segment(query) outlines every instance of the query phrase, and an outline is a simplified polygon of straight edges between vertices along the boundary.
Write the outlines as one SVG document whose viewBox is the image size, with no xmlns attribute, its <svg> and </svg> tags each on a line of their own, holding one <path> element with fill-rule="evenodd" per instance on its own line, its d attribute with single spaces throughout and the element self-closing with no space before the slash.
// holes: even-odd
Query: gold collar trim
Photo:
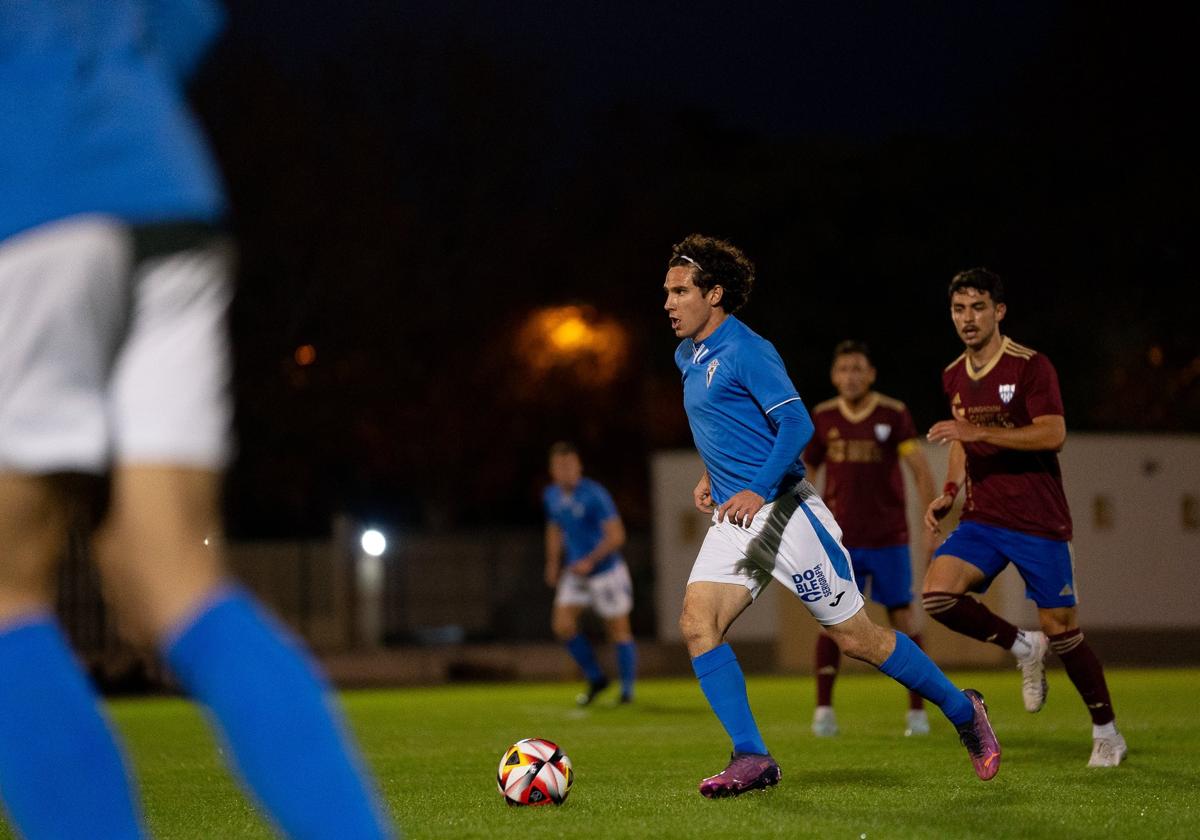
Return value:
<svg viewBox="0 0 1200 840">
<path fill-rule="evenodd" d="M 838 397 L 837 402 L 839 413 L 848 421 L 852 423 L 859 423 L 863 421 L 875 411 L 879 403 L 879 394 L 873 392 L 869 392 L 863 403 L 863 407 L 857 411 L 852 411 L 843 398 Z"/>
</svg>

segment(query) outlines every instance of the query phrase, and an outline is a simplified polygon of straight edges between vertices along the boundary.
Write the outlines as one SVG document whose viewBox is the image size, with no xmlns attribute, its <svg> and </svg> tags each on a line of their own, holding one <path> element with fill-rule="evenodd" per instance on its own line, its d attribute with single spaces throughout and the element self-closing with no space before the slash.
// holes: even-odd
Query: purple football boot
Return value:
<svg viewBox="0 0 1200 840">
<path fill-rule="evenodd" d="M 770 755 L 745 753 L 732 755 L 729 765 L 720 773 L 705 779 L 700 783 L 699 792 L 707 798 L 733 797 L 749 791 L 770 787 L 778 783 L 782 775 L 780 767 Z"/>
<path fill-rule="evenodd" d="M 976 773 L 981 780 L 988 781 L 996 775 L 1000 766 L 1001 748 L 987 716 L 987 709 L 981 694 L 973 689 L 966 689 L 962 692 L 971 702 L 974 708 L 974 715 L 971 721 L 958 727 L 958 731 L 961 743 L 966 747 Z"/>
</svg>

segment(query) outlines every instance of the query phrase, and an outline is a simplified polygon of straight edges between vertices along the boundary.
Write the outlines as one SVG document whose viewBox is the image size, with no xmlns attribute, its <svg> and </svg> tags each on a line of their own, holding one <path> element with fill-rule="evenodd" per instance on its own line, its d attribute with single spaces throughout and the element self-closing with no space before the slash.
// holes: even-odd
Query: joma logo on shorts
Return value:
<svg viewBox="0 0 1200 840">
<path fill-rule="evenodd" d="M 807 602 L 817 601 L 832 594 L 832 591 L 822 571 L 818 566 L 792 576 L 796 591 L 801 599 Z"/>
</svg>

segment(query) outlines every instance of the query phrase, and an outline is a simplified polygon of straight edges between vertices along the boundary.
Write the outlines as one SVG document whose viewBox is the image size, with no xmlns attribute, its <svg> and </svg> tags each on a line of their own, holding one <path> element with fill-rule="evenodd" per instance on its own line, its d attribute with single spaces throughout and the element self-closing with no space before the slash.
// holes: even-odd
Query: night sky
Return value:
<svg viewBox="0 0 1200 840">
<path fill-rule="evenodd" d="M 1072 430 L 1200 430 L 1200 346 L 1193 320 L 1200 304 L 1193 258 L 1196 137 L 1190 128 L 1189 20 L 1140 7 L 1119 12 L 1053 3 L 948 4 L 915 12 L 876 2 L 805 8 L 783 3 L 271 3 L 231 2 L 231 27 L 195 87 L 194 98 L 226 175 L 243 256 L 233 316 L 241 454 L 228 483 L 230 524 L 234 536 L 319 535 L 337 511 L 430 530 L 536 524 L 545 448 L 558 437 L 577 440 L 594 475 L 609 485 L 633 528 L 647 527 L 647 457 L 656 449 L 690 446 L 660 291 L 669 246 L 692 230 L 729 237 L 757 261 L 759 285 L 741 317 L 777 345 L 807 405 L 829 397 L 829 351 L 843 337 L 864 339 L 876 350 L 880 390 L 908 401 L 920 428 L 944 416 L 939 371 L 961 351 L 948 320 L 944 287 L 955 270 L 982 263 L 1004 275 L 1010 287 L 1006 333 L 1048 354 L 1059 370 Z M 616 336 L 625 353 L 603 377 L 596 356 L 540 357 L 527 341 L 535 311 L 574 304 L 590 329 Z"/>
</svg>

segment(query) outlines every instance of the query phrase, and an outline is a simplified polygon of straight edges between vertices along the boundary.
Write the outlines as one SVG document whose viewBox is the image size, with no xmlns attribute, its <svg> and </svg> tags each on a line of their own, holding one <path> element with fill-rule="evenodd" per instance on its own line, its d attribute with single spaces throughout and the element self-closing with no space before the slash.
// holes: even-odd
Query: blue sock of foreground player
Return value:
<svg viewBox="0 0 1200 840">
<path fill-rule="evenodd" d="M 138 811 L 125 767 L 111 731 L 100 712 L 97 696 L 80 670 L 54 620 L 42 614 L 0 631 L 0 787 L 8 812 L 22 837 L 82 837 L 141 838 Z"/>
<path fill-rule="evenodd" d="M 591 644 L 583 633 L 578 633 L 564 644 L 568 651 L 590 682 L 595 683 L 602 681 L 605 677 L 600 667 Z"/>
<path fill-rule="evenodd" d="M 235 590 L 222 592 L 182 628 L 165 647 L 166 660 L 187 691 L 210 710 L 245 782 L 286 835 L 311 838 L 377 838 L 391 836 L 350 741 L 328 699 L 328 689 L 303 651 L 289 639 L 288 634 L 265 617 L 246 593 Z"/>
<path fill-rule="evenodd" d="M 617 660 L 621 683 L 621 693 L 623 697 L 632 698 L 636 672 L 636 645 L 634 640 L 616 644 Z"/>
<path fill-rule="evenodd" d="M 896 631 L 896 646 L 892 654 L 879 666 L 879 670 L 938 706 L 949 720 L 957 726 L 970 722 L 975 715 L 971 701 L 952 683 L 929 657 L 906 635 Z"/>
<path fill-rule="evenodd" d="M 737 659 L 730 646 L 726 643 L 692 659 L 693 668 L 708 702 L 733 742 L 735 753 L 768 754 L 767 749 L 758 729 L 749 705 L 744 677 Z"/>
</svg>

